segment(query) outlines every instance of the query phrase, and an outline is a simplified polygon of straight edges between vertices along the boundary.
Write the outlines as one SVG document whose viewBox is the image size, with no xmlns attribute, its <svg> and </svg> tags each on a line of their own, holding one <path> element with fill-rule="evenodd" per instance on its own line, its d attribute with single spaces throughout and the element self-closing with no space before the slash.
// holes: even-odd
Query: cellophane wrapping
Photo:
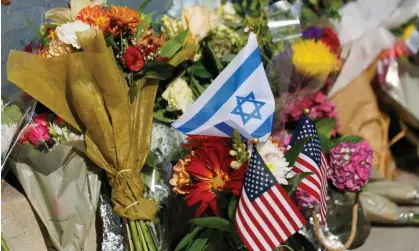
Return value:
<svg viewBox="0 0 419 251">
<path fill-rule="evenodd" d="M 58 251 L 64 251 L 83 250 L 97 210 L 101 183 L 96 169 L 92 168 L 92 164 L 84 157 L 82 141 L 75 141 L 55 146 L 50 152 L 43 153 L 26 144 L 21 146 L 13 162 L 12 169 L 23 188 L 27 198 L 46 229 L 53 245 Z"/>
</svg>

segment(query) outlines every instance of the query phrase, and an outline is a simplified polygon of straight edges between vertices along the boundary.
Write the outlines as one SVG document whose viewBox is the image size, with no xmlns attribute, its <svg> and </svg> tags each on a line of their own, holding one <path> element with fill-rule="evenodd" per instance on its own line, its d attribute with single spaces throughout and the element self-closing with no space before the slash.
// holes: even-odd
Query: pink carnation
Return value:
<svg viewBox="0 0 419 251">
<path fill-rule="evenodd" d="M 336 125 L 333 134 L 337 132 L 339 125 L 337 117 L 336 105 L 328 99 L 326 95 L 319 90 L 310 96 L 302 96 L 298 97 L 295 95 L 290 95 L 287 104 L 285 108 L 285 123 L 290 122 L 297 121 L 302 115 L 305 108 L 310 108 L 310 118 L 314 119 L 327 118 L 336 118 Z"/>
<path fill-rule="evenodd" d="M 357 143 L 343 142 L 330 150 L 330 167 L 328 171 L 328 177 L 337 188 L 344 191 L 358 192 L 368 182 L 373 158 L 373 151 L 370 145 L 365 141 Z"/>
<path fill-rule="evenodd" d="M 319 202 L 319 201 L 311 195 L 308 193 L 298 188 L 295 193 L 296 203 L 300 210 L 312 209 L 313 208 L 320 203 Z"/>
</svg>

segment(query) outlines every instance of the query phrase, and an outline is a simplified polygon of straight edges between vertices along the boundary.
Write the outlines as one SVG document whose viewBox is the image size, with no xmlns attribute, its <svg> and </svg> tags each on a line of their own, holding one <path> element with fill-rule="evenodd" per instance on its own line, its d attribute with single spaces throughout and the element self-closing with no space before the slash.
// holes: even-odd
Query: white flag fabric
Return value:
<svg viewBox="0 0 419 251">
<path fill-rule="evenodd" d="M 257 138 L 261 141 L 266 141 L 271 134 L 275 105 L 274 97 L 272 92 L 262 63 L 261 56 L 255 33 L 250 33 L 248 43 L 196 101 L 181 117 L 172 124 L 173 127 L 188 135 L 201 135 L 222 136 L 227 137 L 232 135 L 233 129 L 237 129 L 243 136 L 249 139 Z"/>
</svg>

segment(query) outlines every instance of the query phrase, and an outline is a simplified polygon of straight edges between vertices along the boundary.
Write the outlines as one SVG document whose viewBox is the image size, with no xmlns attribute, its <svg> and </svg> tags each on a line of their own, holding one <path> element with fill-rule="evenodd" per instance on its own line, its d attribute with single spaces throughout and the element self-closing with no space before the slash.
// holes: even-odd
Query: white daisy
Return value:
<svg viewBox="0 0 419 251">
<path fill-rule="evenodd" d="M 292 167 L 289 167 L 289 163 L 285 159 L 283 151 L 279 148 L 278 144 L 273 142 L 269 139 L 268 141 L 257 144 L 257 148 L 261 156 L 265 162 L 267 166 L 273 174 L 280 184 L 288 185 L 287 179 L 291 178 L 296 174 L 292 171 Z"/>
</svg>

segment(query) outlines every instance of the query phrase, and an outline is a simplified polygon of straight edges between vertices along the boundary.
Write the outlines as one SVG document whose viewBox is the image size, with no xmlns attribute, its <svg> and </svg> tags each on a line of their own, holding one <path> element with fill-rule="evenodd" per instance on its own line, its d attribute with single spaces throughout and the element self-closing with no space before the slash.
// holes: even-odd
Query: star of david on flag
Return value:
<svg viewBox="0 0 419 251">
<path fill-rule="evenodd" d="M 242 121 L 244 125 L 252 118 L 262 120 L 262 116 L 260 112 L 260 108 L 266 103 L 259 101 L 256 100 L 253 92 L 252 92 L 246 97 L 241 97 L 237 96 L 237 105 L 232 112 L 232 114 L 235 114 L 241 116 Z M 254 109 L 250 111 L 250 113 L 245 111 L 243 106 L 246 104 L 251 104 L 252 108 Z"/>
<path fill-rule="evenodd" d="M 274 109 L 275 111 L 275 101 L 262 63 L 261 56 L 255 33 L 250 33 L 248 41 L 246 45 L 195 102 L 181 117 L 172 124 L 173 127 L 188 135 L 201 135 L 220 136 L 227 137 L 231 136 L 234 129 L 238 130 L 242 136 L 248 139 L 257 138 L 261 141 L 265 141 L 269 138 L 272 128 Z"/>
</svg>

